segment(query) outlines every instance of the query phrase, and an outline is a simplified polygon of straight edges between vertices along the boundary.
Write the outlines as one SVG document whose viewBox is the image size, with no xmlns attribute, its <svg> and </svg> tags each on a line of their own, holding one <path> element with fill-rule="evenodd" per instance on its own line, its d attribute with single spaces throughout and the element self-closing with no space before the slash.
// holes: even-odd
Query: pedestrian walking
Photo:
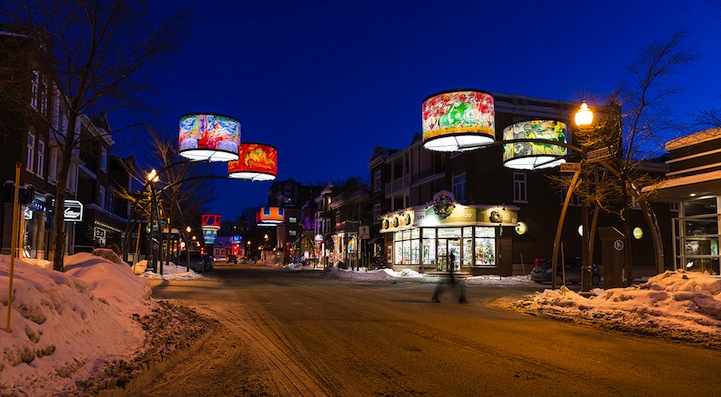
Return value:
<svg viewBox="0 0 721 397">
<path fill-rule="evenodd" d="M 465 287 L 460 280 L 456 280 L 454 274 L 454 268 L 455 256 L 453 252 L 450 252 L 448 256 L 448 263 L 447 265 L 449 274 L 448 279 L 437 284 L 436 288 L 432 297 L 432 302 L 440 303 L 440 297 L 446 289 L 451 290 L 459 289 L 459 303 L 468 303 L 465 294 Z"/>
</svg>

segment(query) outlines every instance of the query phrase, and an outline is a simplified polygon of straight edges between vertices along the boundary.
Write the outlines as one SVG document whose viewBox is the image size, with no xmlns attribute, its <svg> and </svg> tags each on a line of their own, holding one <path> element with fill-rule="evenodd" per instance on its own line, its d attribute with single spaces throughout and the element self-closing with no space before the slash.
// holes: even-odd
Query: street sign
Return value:
<svg viewBox="0 0 721 397">
<path fill-rule="evenodd" d="M 369 239 L 369 226 L 359 226 L 359 231 L 360 239 Z"/>
<path fill-rule="evenodd" d="M 580 172 L 581 168 L 580 163 L 574 162 L 566 162 L 560 164 L 560 172 Z"/>
<path fill-rule="evenodd" d="M 605 147 L 603 148 L 587 152 L 586 157 L 587 161 L 591 162 L 600 161 L 604 160 L 611 157 L 611 154 L 610 147 Z"/>
</svg>

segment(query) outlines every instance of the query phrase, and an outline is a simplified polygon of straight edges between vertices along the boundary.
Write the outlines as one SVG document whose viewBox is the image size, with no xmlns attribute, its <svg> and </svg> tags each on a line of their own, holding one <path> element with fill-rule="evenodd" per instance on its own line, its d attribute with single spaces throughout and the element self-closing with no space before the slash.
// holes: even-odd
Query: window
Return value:
<svg viewBox="0 0 721 397">
<path fill-rule="evenodd" d="M 375 203 L 373 207 L 373 224 L 379 224 L 381 221 L 381 204 L 379 203 Z"/>
<path fill-rule="evenodd" d="M 466 203 L 466 194 L 467 190 L 466 183 L 466 174 L 464 173 L 453 177 L 452 184 L 452 192 L 456 200 L 461 203 Z"/>
<path fill-rule="evenodd" d="M 514 192 L 514 202 L 527 203 L 527 173 L 522 173 L 516 172 L 513 174 Z"/>
<path fill-rule="evenodd" d="M 99 192 L 98 203 L 101 208 L 105 208 L 105 188 L 104 186 L 100 186 L 99 188 Z"/>
<path fill-rule="evenodd" d="M 114 200 L 115 202 L 114 196 L 112 193 L 108 193 L 108 196 L 106 208 L 110 213 L 114 213 L 115 208 L 114 207 Z"/>
<path fill-rule="evenodd" d="M 670 211 L 673 212 L 678 212 L 679 210 L 679 203 L 677 202 L 674 202 L 670 203 Z"/>
<path fill-rule="evenodd" d="M 102 146 L 101 151 L 100 166 L 102 171 L 107 172 L 107 161 L 108 153 L 106 148 Z"/>
<path fill-rule="evenodd" d="M 48 102 L 48 86 L 47 79 L 41 79 L 40 90 L 39 108 L 38 109 L 41 114 L 45 114 L 47 112 Z"/>
<path fill-rule="evenodd" d="M 373 191 L 376 192 L 381 190 L 381 181 L 382 183 L 381 176 L 381 170 L 379 169 L 374 172 L 374 174 Z"/>
<path fill-rule="evenodd" d="M 36 172 L 37 176 L 42 177 L 43 177 L 44 173 L 44 160 L 45 144 L 43 140 L 39 140 L 37 146 L 37 163 Z"/>
<path fill-rule="evenodd" d="M 56 181 L 57 179 L 57 175 L 58 153 L 58 148 L 52 148 L 50 154 L 50 160 L 48 172 L 48 179 L 52 181 Z"/>
<path fill-rule="evenodd" d="M 37 110 L 38 106 L 38 96 L 40 81 L 39 71 L 35 69 L 32 73 L 31 82 L 31 88 L 30 105 Z"/>
<path fill-rule="evenodd" d="M 33 128 L 31 127 L 28 133 L 27 144 L 27 149 L 26 170 L 32 172 L 33 172 L 34 168 L 35 147 L 36 145 L 35 138 L 35 134 Z"/>
</svg>

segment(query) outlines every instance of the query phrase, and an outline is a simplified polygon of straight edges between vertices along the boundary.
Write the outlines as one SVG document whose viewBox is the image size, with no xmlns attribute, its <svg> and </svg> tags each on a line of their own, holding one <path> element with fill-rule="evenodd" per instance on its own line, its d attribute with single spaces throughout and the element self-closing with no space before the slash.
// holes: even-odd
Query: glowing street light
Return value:
<svg viewBox="0 0 721 397">
<path fill-rule="evenodd" d="M 580 107 L 575 116 L 575 121 L 578 127 L 591 125 L 593 121 L 593 112 L 589 108 L 584 100 Z"/>
</svg>

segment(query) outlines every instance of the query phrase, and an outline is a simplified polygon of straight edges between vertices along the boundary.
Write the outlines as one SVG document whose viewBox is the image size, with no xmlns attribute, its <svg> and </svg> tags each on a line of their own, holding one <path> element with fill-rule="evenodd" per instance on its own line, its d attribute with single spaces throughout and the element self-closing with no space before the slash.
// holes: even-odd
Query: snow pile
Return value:
<svg viewBox="0 0 721 397">
<path fill-rule="evenodd" d="M 163 275 L 147 270 L 139 276 L 151 279 L 176 280 L 185 280 L 202 278 L 204 276 L 186 268 L 186 266 L 173 264 L 173 262 L 163 263 Z M 140 265 L 142 268 L 146 268 L 148 262 L 144 260 L 137 263 L 136 265 Z"/>
<path fill-rule="evenodd" d="M 76 382 L 96 374 L 100 365 L 109 360 L 127 355 L 143 343 L 144 332 L 135 320 L 150 312 L 150 288 L 147 281 L 133 275 L 127 263 L 116 263 L 88 253 L 80 253 L 65 258 L 65 273 L 49 270 L 47 261 L 34 261 L 39 267 L 22 260 L 15 260 L 10 329 L 10 333 L 5 332 L 7 314 L 10 256 L 0 256 L 0 307 L 2 314 L 2 329 L 0 333 L 0 395 L 56 395 L 76 389 Z"/>
<path fill-rule="evenodd" d="M 647 334 L 663 335 L 678 339 L 716 345 L 721 343 L 721 280 L 707 274 L 677 270 L 664 273 L 650 278 L 646 283 L 629 287 L 604 290 L 597 289 L 593 291 L 596 295 L 589 298 L 584 297 L 563 287 L 559 290 L 546 290 L 521 301 L 515 302 L 512 306 L 517 309 L 536 314 L 569 319 L 579 322 Z"/>
<path fill-rule="evenodd" d="M 530 280 L 530 275 L 522 276 L 513 276 L 501 277 L 494 275 L 484 275 L 482 276 L 474 276 L 466 278 L 466 283 L 469 285 L 522 285 L 535 284 Z"/>
</svg>

